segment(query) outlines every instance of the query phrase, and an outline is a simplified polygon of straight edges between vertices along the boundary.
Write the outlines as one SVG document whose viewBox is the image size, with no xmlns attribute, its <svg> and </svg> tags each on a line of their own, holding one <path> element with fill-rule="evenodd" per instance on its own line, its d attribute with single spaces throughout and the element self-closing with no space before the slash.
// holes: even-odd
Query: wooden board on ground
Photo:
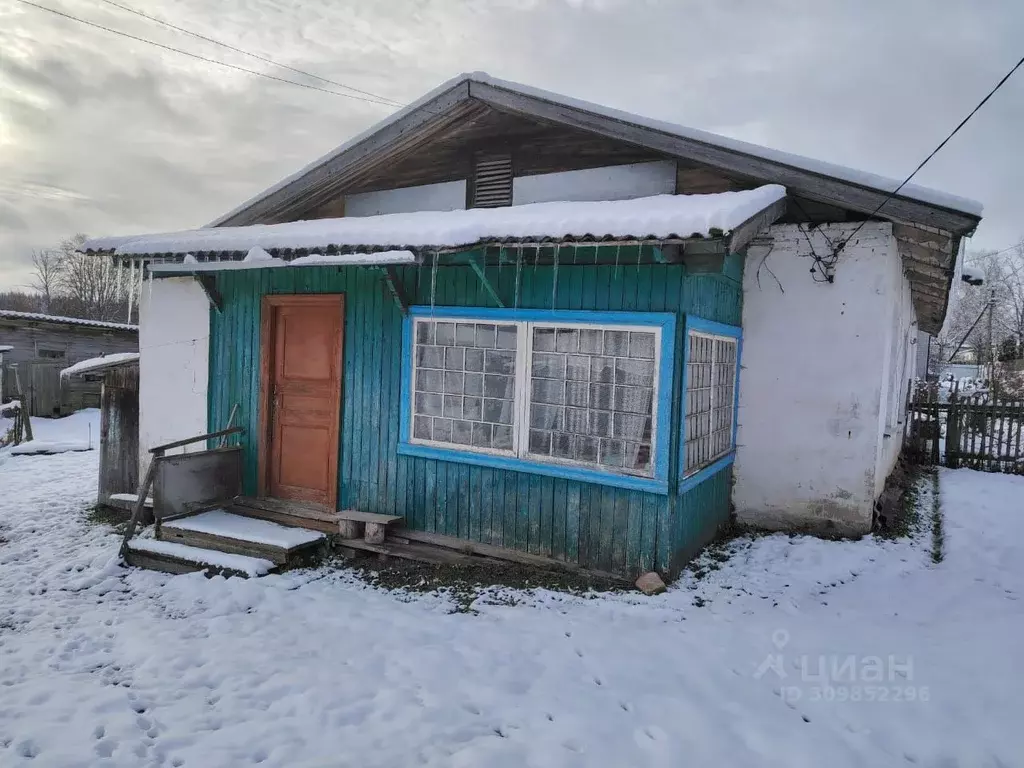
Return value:
<svg viewBox="0 0 1024 768">
<path fill-rule="evenodd" d="M 338 543 L 343 547 L 347 547 L 351 549 L 371 552 L 390 557 L 394 557 L 432 564 L 467 565 L 480 561 L 471 556 L 458 553 L 447 549 L 414 543 L 408 544 L 399 544 L 388 540 L 382 545 L 368 543 L 363 539 L 343 539 Z"/>
<path fill-rule="evenodd" d="M 598 577 L 608 580 L 628 583 L 629 580 L 612 573 L 590 569 L 584 569 L 574 564 L 542 556 L 529 554 L 494 546 L 443 535 L 409 529 L 402 529 L 400 536 L 407 540 L 476 556 L 521 564 L 542 569 L 559 570 Z"/>
</svg>

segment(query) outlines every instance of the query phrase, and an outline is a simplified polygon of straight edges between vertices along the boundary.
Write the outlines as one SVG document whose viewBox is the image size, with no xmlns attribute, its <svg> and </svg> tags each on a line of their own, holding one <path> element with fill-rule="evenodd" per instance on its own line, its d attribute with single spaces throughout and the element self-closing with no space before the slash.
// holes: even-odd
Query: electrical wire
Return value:
<svg viewBox="0 0 1024 768">
<path fill-rule="evenodd" d="M 1010 78 L 1024 63 L 1024 57 L 1023 56 L 971 111 L 899 185 L 895 190 L 888 194 L 868 218 L 872 218 L 909 183 L 918 172 L 945 147 L 945 146 L 989 100 Z M 837 252 L 842 250 L 865 224 L 867 220 L 866 218 L 838 247 Z"/>
<path fill-rule="evenodd" d="M 15 0 L 19 3 L 60 16 L 79 23 L 189 57 L 194 59 L 265 78 L 271 80 L 333 95 L 390 107 L 394 105 L 349 93 L 343 93 L 314 85 L 295 81 L 210 58 L 144 38 L 77 17 L 58 10 L 34 3 L 29 0 Z"/>
<path fill-rule="evenodd" d="M 158 24 L 193 37 L 219 46 L 231 51 L 254 58 L 277 67 L 341 88 L 369 97 L 389 106 L 398 107 L 404 106 L 401 102 L 318 75 L 281 63 L 263 55 L 251 52 L 214 38 L 196 32 L 112 0 L 97 0 L 111 6 L 136 15 Z"/>
</svg>

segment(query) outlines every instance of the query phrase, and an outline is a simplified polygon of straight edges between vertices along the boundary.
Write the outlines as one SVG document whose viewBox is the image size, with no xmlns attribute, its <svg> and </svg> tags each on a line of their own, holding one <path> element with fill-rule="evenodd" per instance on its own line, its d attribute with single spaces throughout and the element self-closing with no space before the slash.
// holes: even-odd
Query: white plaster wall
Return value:
<svg viewBox="0 0 1024 768">
<path fill-rule="evenodd" d="M 882 437 L 880 441 L 875 476 L 875 495 L 881 494 L 886 479 L 896 464 L 902 445 L 905 422 L 905 407 L 910 380 L 916 375 L 915 343 L 917 335 L 917 319 L 913 306 L 909 280 L 903 275 L 902 262 L 898 258 L 888 266 L 892 270 L 893 296 L 892 320 L 887 331 L 890 341 L 890 355 L 885 373 L 882 407 L 884 415 L 881 425 Z"/>
<path fill-rule="evenodd" d="M 140 302 L 140 471 L 145 472 L 149 462 L 149 449 L 156 445 L 207 433 L 207 401 L 209 358 L 209 302 L 200 285 L 191 278 L 162 278 L 145 283 Z M 186 450 L 204 450 L 205 444 L 199 443 Z"/>
<path fill-rule="evenodd" d="M 555 173 L 516 177 L 513 181 L 513 205 L 541 202 L 615 200 L 674 193 L 676 180 L 676 165 L 674 161 L 658 161 Z"/>
<path fill-rule="evenodd" d="M 743 344 L 733 501 L 740 521 L 768 528 L 797 527 L 844 533 L 863 533 L 870 529 L 880 467 L 888 457 L 882 449 L 882 429 L 886 421 L 894 337 L 904 294 L 903 276 L 890 224 L 865 224 L 838 258 L 833 284 L 814 282 L 809 271 L 813 262 L 809 240 L 795 225 L 778 225 L 769 231 L 775 245 L 750 247 L 744 271 Z M 835 242 L 856 228 L 854 224 L 836 224 L 813 231 L 808 235 L 818 255 L 828 254 L 826 236 Z"/>
<path fill-rule="evenodd" d="M 356 217 L 395 213 L 405 213 L 419 211 L 444 211 L 465 209 L 466 199 L 466 181 L 457 181 L 348 195 L 345 199 L 345 216 Z"/>
</svg>

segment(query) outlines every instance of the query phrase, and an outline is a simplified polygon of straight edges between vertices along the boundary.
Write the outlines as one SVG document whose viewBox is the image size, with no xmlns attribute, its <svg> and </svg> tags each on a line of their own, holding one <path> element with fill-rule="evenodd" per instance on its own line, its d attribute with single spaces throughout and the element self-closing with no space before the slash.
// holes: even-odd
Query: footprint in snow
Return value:
<svg viewBox="0 0 1024 768">
<path fill-rule="evenodd" d="M 93 732 L 93 736 L 98 740 L 102 739 L 105 735 L 105 727 L 102 725 L 97 725 Z"/>
</svg>

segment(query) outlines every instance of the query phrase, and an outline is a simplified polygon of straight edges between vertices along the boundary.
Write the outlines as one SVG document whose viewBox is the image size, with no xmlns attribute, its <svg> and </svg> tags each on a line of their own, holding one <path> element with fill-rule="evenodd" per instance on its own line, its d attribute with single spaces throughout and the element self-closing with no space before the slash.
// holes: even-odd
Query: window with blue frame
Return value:
<svg viewBox="0 0 1024 768">
<path fill-rule="evenodd" d="M 685 397 L 682 457 L 684 477 L 689 477 L 731 453 L 735 448 L 735 418 L 740 338 L 740 329 L 691 317 L 687 322 L 685 362 Z"/>
<path fill-rule="evenodd" d="M 406 323 L 402 452 L 657 491 L 667 490 L 668 445 L 675 318 L 672 314 L 657 313 L 503 310 L 413 307 Z"/>
</svg>

